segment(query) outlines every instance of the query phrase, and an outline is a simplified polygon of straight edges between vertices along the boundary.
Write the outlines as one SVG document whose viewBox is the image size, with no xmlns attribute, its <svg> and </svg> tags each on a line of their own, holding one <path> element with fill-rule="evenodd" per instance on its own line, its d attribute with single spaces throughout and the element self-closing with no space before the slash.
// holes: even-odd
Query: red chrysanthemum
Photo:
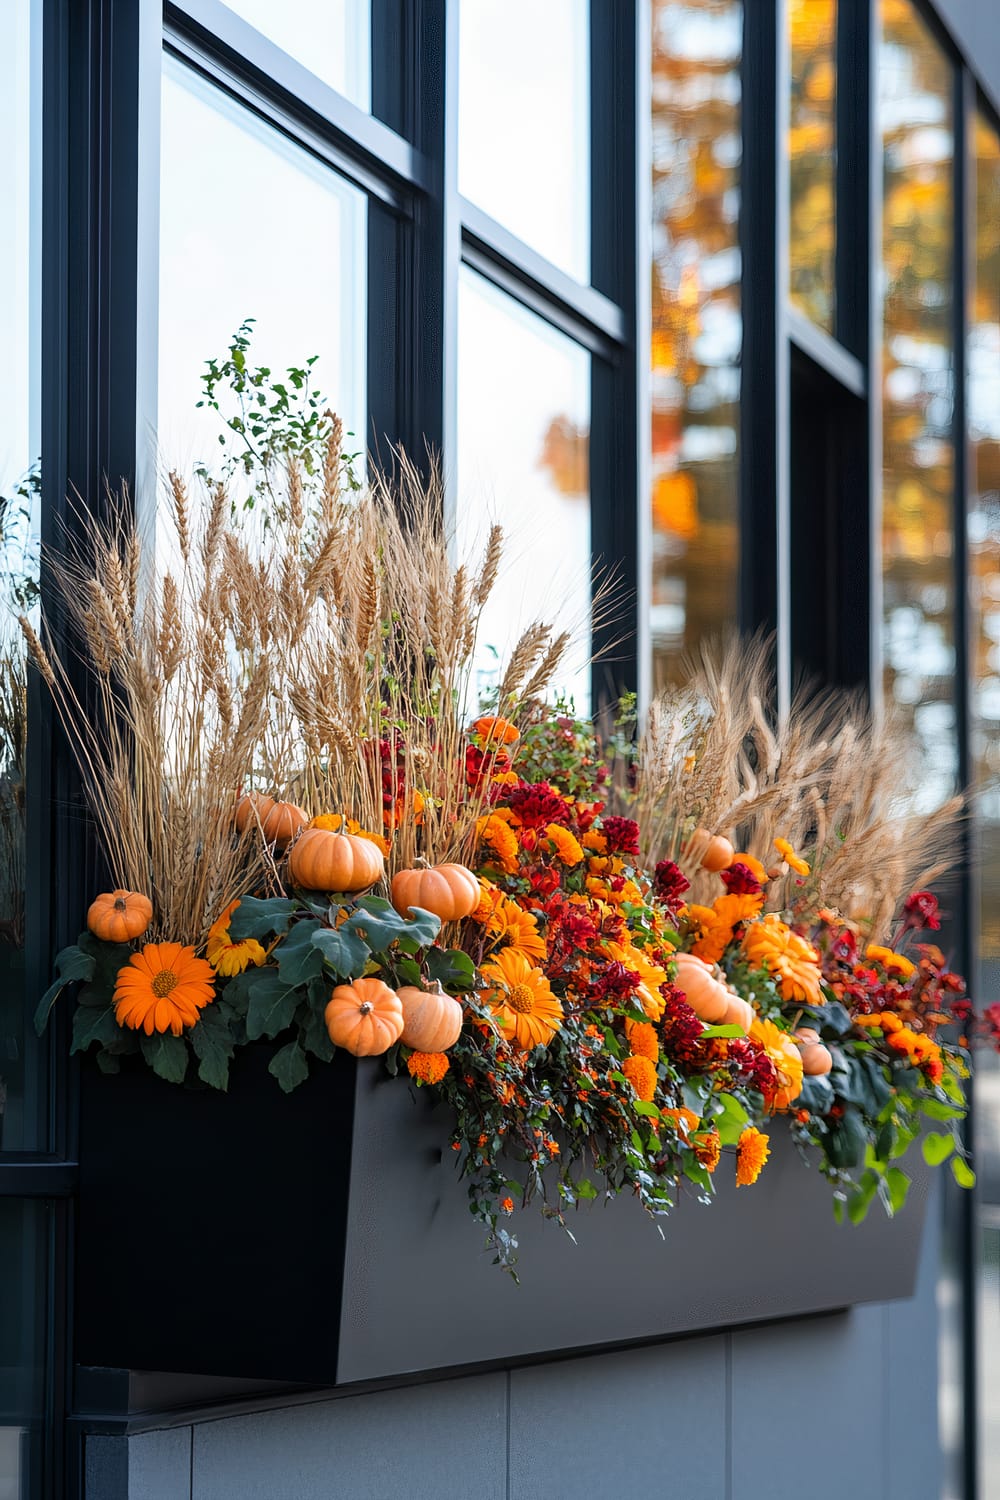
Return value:
<svg viewBox="0 0 1000 1500">
<path fill-rule="evenodd" d="M 637 822 L 626 817 L 613 816 L 602 819 L 601 831 L 607 841 L 607 853 L 625 855 L 639 855 L 639 828 Z"/>
</svg>

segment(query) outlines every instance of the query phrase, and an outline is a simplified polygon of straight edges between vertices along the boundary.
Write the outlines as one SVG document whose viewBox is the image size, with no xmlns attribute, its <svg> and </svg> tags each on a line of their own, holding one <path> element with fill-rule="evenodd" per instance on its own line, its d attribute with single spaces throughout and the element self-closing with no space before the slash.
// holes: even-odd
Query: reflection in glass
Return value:
<svg viewBox="0 0 1000 1500">
<path fill-rule="evenodd" d="M 894 703 L 912 725 L 925 757 L 921 800 L 927 808 L 940 804 L 954 790 L 957 766 L 954 676 L 955 593 L 952 575 L 955 508 L 952 424 L 954 379 L 953 338 L 953 171 L 952 67 L 915 7 L 906 0 L 881 0 L 882 33 L 878 60 L 879 118 L 883 157 L 883 235 L 882 258 L 883 322 L 882 396 L 883 408 L 883 497 L 882 502 L 884 687 L 886 703 Z"/>
<path fill-rule="evenodd" d="M 480 696 L 496 686 L 498 674 L 523 630 L 537 619 L 574 632 L 574 644 L 554 682 L 555 689 L 572 694 L 578 711 L 586 713 L 590 700 L 590 640 L 591 550 L 589 478 L 590 358 L 584 350 L 465 267 L 459 284 L 457 505 L 456 530 L 460 556 L 481 552 L 491 522 L 503 525 L 506 542 L 501 578 L 482 614 L 477 682 Z"/>
<path fill-rule="evenodd" d="M 13 0 L 0 8 L 0 200 L 5 208 L 4 230 L 0 235 L 0 488 L 0 1149 L 45 1148 L 40 1049 L 26 1020 L 33 1008 L 26 993 L 25 902 L 27 724 L 27 679 L 25 653 L 16 615 L 33 612 L 37 600 L 39 456 L 40 196 L 41 4 L 28 0 Z"/>
<path fill-rule="evenodd" d="M 4 1316 L 0 1317 L 0 1500 L 30 1500 L 41 1493 L 42 1418 L 44 1411 L 43 1362 L 44 1358 L 50 1231 L 50 1206 L 42 1200 L 0 1199 L 0 1283 Z"/>
<path fill-rule="evenodd" d="M 835 189 L 836 163 L 836 48 L 837 0 L 788 0 L 787 16 L 790 57 L 789 172 L 789 293 L 792 303 L 818 325 L 832 333 L 834 324 Z"/>
<path fill-rule="evenodd" d="M 459 7 L 459 191 L 527 244 L 583 283 L 590 278 L 589 0 L 474 0 Z"/>
<path fill-rule="evenodd" d="M 1000 1002 L 1000 236 L 1000 134 L 980 116 L 973 131 L 975 222 L 972 227 L 975 267 L 971 290 L 967 350 L 970 489 L 967 529 L 969 547 L 971 762 L 977 793 L 977 862 L 979 870 L 978 951 L 973 993 L 981 1006 Z M 982 1280 L 978 1337 L 979 1356 L 982 1487 L 984 1495 L 1000 1493 L 1000 1258 L 1000 1060 L 985 1049 L 976 1062 L 975 1154 L 979 1183 L 979 1244 Z"/>
<path fill-rule="evenodd" d="M 297 61 L 303 64 L 325 82 L 363 109 L 370 109 L 370 0 L 296 0 L 292 3 L 283 3 L 279 0 L 226 0 L 226 5 Z"/>
<path fill-rule="evenodd" d="M 680 651 L 735 620 L 739 555 L 737 524 L 739 362 L 742 336 L 738 226 L 741 152 L 740 77 L 743 8 L 739 0 L 655 0 L 652 9 L 652 338 L 651 361 L 652 447 L 652 634 L 654 684 L 669 679 Z"/>
<path fill-rule="evenodd" d="M 199 462 L 212 462 L 218 450 L 219 414 L 195 408 L 202 393 L 199 381 L 206 359 L 224 356 L 234 332 L 248 316 L 256 320 L 249 360 L 278 372 L 318 354 L 315 379 L 363 448 L 365 429 L 366 204 L 363 194 L 171 58 L 164 59 L 161 141 L 159 374 L 157 439 L 162 460 L 185 473 Z"/>
</svg>

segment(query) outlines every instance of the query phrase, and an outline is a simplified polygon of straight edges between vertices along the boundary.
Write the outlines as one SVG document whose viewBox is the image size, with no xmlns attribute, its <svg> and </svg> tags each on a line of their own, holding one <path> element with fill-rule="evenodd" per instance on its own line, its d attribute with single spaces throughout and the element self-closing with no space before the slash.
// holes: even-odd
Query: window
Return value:
<svg viewBox="0 0 1000 1500">
<path fill-rule="evenodd" d="M 790 106 L 788 136 L 789 176 L 789 294 L 792 304 L 827 332 L 834 332 L 836 221 L 836 54 L 837 0 L 789 0 L 787 11 L 788 41 L 790 56 Z"/>
<path fill-rule="evenodd" d="M 652 8 L 652 323 L 651 376 L 652 638 L 654 683 L 668 678 L 680 652 L 736 619 L 738 557 L 737 508 L 741 327 L 741 263 L 738 230 L 741 161 L 740 74 L 743 15 L 739 0 L 678 3 L 656 0 Z"/>
<path fill-rule="evenodd" d="M 297 61 L 305 65 L 324 82 L 364 109 L 370 108 L 370 0 L 296 0 L 295 4 L 276 4 L 274 0 L 226 0 L 229 7 Z"/>
</svg>

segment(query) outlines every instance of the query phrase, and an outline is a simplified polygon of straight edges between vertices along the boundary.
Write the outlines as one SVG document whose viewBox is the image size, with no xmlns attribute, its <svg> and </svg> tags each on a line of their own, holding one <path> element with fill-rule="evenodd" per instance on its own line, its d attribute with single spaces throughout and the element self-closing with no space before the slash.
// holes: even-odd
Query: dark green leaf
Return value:
<svg viewBox="0 0 1000 1500">
<path fill-rule="evenodd" d="M 929 1132 L 923 1137 L 921 1145 L 924 1158 L 930 1165 L 938 1165 L 944 1162 L 952 1153 L 955 1145 L 954 1138 L 949 1134 L 934 1132 Z"/>
<path fill-rule="evenodd" d="M 286 937 L 278 945 L 276 951 L 277 966 L 281 979 L 292 985 L 300 985 L 322 973 L 323 957 L 313 943 L 313 936 L 321 925 L 318 920 L 311 918 L 294 923 Z"/>
<path fill-rule="evenodd" d="M 268 1069 L 277 1079 L 283 1091 L 289 1093 L 308 1077 L 308 1061 L 297 1041 L 293 1041 L 279 1049 L 272 1058 Z"/>
<path fill-rule="evenodd" d="M 312 940 L 329 969 L 340 979 L 353 979 L 361 976 L 371 955 L 368 945 L 353 931 L 348 930 L 346 922 L 340 929 L 321 928 L 314 933 Z"/>
<path fill-rule="evenodd" d="M 169 1082 L 182 1083 L 186 1074 L 188 1062 L 188 1048 L 183 1038 L 167 1034 L 157 1034 L 150 1036 L 142 1036 L 140 1040 L 141 1049 L 146 1060 L 157 1075 Z"/>
<path fill-rule="evenodd" d="M 299 1022 L 300 1028 L 299 1042 L 303 1048 L 324 1063 L 330 1062 L 334 1055 L 334 1047 L 329 1037 L 324 1019 L 323 1008 L 317 1009 L 312 996 L 316 987 L 315 981 L 310 987 L 310 1000 L 304 1017 L 300 1012 Z M 328 994 L 328 989 L 324 984 L 323 989 L 324 996 Z"/>
<path fill-rule="evenodd" d="M 345 922 L 340 930 L 348 929 L 364 938 L 370 949 L 375 952 L 385 951 L 396 942 L 404 952 L 414 953 L 433 944 L 440 931 L 441 920 L 433 914 L 418 907 L 412 907 L 408 918 L 401 917 L 389 903 L 369 896 L 359 903 L 353 915 Z"/>
<path fill-rule="evenodd" d="M 58 977 L 43 995 L 36 1010 L 34 1022 L 36 1032 L 40 1037 L 45 1029 L 51 1007 L 63 988 L 70 983 L 79 980 L 90 980 L 96 967 L 94 958 L 77 945 L 71 945 L 58 952 L 54 962 L 54 967 Z"/>
<path fill-rule="evenodd" d="M 201 1013 L 200 1019 L 188 1034 L 192 1049 L 199 1060 L 198 1077 L 209 1086 L 224 1091 L 228 1088 L 229 1064 L 234 1052 L 234 1041 L 226 1015 L 218 1001 Z"/>
<path fill-rule="evenodd" d="M 118 1054 L 110 1052 L 105 1048 L 101 1048 L 96 1055 L 96 1061 L 101 1072 L 109 1075 L 120 1073 L 120 1058 Z"/>
<path fill-rule="evenodd" d="M 848 1169 L 859 1165 L 863 1158 L 867 1141 L 867 1134 L 861 1113 L 853 1104 L 846 1104 L 843 1117 L 831 1122 L 825 1145 L 826 1154 L 832 1165 L 841 1168 Z"/>
<path fill-rule="evenodd" d="M 229 928 L 231 939 L 236 942 L 252 938 L 264 943 L 269 936 L 282 934 L 287 931 L 296 910 L 296 902 L 282 898 L 260 899 L 244 895 L 230 917 Z"/>
<path fill-rule="evenodd" d="M 73 1017 L 71 1053 L 82 1051 L 96 1041 L 107 1047 L 117 1039 L 120 1029 L 116 1020 L 113 1006 L 108 1006 L 102 1010 L 95 1007 L 77 1007 Z"/>
<path fill-rule="evenodd" d="M 823 1116 L 828 1113 L 834 1102 L 834 1091 L 828 1077 L 808 1074 L 804 1077 L 802 1092 L 795 1101 L 796 1108 L 806 1108 L 812 1115 Z"/>
<path fill-rule="evenodd" d="M 302 997 L 301 992 L 288 984 L 273 970 L 257 970 L 258 980 L 251 988 L 246 1023 L 248 1040 L 254 1040 L 264 1037 L 272 1038 L 291 1024 L 297 1006 Z"/>
<path fill-rule="evenodd" d="M 428 975 L 432 982 L 438 982 L 447 992 L 454 993 L 470 992 L 474 987 L 476 975 L 475 966 L 470 956 L 460 950 L 444 950 L 432 947 L 428 951 L 425 959 Z"/>
</svg>

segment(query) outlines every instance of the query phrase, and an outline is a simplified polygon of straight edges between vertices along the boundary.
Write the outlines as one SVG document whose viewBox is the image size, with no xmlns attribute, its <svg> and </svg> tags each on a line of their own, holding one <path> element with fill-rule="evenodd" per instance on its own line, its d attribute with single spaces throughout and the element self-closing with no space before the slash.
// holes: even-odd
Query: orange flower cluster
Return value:
<svg viewBox="0 0 1000 1500">
<path fill-rule="evenodd" d="M 321 814 L 312 819 L 308 827 L 333 832 L 343 831 L 347 834 L 363 838 L 375 844 L 386 858 L 390 853 L 390 844 L 382 835 L 363 828 L 355 819 L 349 817 L 345 819 L 341 814 Z M 415 790 L 412 795 L 414 799 L 413 806 L 415 812 L 423 810 L 423 797 Z M 405 805 L 401 803 L 397 805 L 405 812 Z M 400 822 L 400 817 L 396 817 L 396 823 Z"/>
<path fill-rule="evenodd" d="M 905 1025 L 897 1014 L 890 1011 L 868 1015 L 855 1016 L 855 1025 L 865 1028 L 878 1028 L 882 1030 L 887 1047 L 907 1058 L 916 1067 L 923 1068 L 932 1082 L 936 1084 L 941 1081 L 944 1071 L 940 1046 L 928 1036 Z"/>
<path fill-rule="evenodd" d="M 631 1055 L 623 1061 L 621 1070 L 632 1086 L 638 1099 L 644 1102 L 651 1102 L 655 1095 L 657 1084 L 657 1072 L 655 1066 L 645 1055 Z"/>
<path fill-rule="evenodd" d="M 647 1057 L 655 1065 L 659 1060 L 659 1047 L 657 1033 L 654 1027 L 647 1023 L 640 1023 L 629 1020 L 626 1023 L 626 1035 L 632 1055 Z"/>
<path fill-rule="evenodd" d="M 742 950 L 753 967 L 764 968 L 777 980 L 782 999 L 816 1005 L 824 1004 L 819 954 L 806 939 L 794 932 L 775 913 L 768 913 L 747 928 L 742 938 Z"/>
<path fill-rule="evenodd" d="M 695 1155 L 700 1164 L 704 1166 L 710 1174 L 714 1173 L 721 1157 L 721 1137 L 718 1131 L 714 1128 L 693 1138 L 692 1143 Z"/>
<path fill-rule="evenodd" d="M 445 1053 L 429 1053 L 414 1051 L 407 1061 L 407 1068 L 411 1077 L 425 1084 L 438 1084 L 449 1071 L 450 1061 Z"/>
<path fill-rule="evenodd" d="M 716 898 L 711 907 L 695 904 L 690 905 L 682 912 L 688 932 L 696 935 L 690 951 L 708 963 L 717 963 L 735 936 L 735 928 L 741 923 L 751 920 L 759 914 L 763 906 L 764 896 L 762 892 L 752 893 L 728 893 Z"/>
<path fill-rule="evenodd" d="M 749 1126 L 741 1132 L 738 1144 L 736 1179 L 738 1187 L 755 1184 L 770 1154 L 769 1137 L 754 1127 Z"/>
</svg>

